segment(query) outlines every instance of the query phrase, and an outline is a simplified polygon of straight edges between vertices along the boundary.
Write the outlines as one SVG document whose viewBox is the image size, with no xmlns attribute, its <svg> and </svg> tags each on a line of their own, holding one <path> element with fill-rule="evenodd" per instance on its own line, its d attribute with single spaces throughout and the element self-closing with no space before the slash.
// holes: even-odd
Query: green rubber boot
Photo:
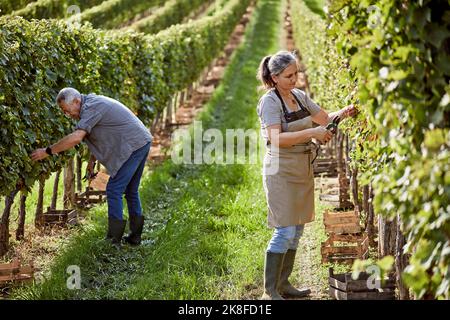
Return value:
<svg viewBox="0 0 450 320">
<path fill-rule="evenodd" d="M 124 241 L 129 244 L 132 245 L 139 245 L 141 242 L 141 237 L 143 229 L 144 221 L 144 217 L 142 216 L 133 215 L 129 215 L 129 219 L 130 225 L 129 223 L 130 233 L 126 236 L 124 237 Z"/>
<path fill-rule="evenodd" d="M 284 253 L 278 253 L 266 252 L 265 262 L 264 279 L 264 293 L 261 299 L 264 300 L 284 300 L 280 295 L 277 290 L 279 282 L 282 267 L 283 263 Z"/>
<path fill-rule="evenodd" d="M 126 224 L 126 220 L 120 220 L 110 217 L 108 217 L 108 229 L 106 239 L 111 241 L 111 242 L 115 247 L 120 248 L 121 241 L 123 236 Z"/>
<path fill-rule="evenodd" d="M 289 249 L 285 255 L 281 272 L 278 290 L 282 296 L 302 297 L 306 297 L 311 293 L 311 289 L 298 289 L 293 286 L 288 280 L 288 279 L 292 272 L 296 254 L 296 250 L 291 250 Z"/>
</svg>

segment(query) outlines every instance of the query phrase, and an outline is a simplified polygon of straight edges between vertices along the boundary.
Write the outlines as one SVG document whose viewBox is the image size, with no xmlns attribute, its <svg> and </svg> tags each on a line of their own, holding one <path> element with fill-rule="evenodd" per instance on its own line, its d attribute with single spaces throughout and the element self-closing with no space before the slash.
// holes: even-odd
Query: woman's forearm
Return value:
<svg viewBox="0 0 450 320">
<path fill-rule="evenodd" d="M 335 117 L 338 116 L 343 120 L 343 111 L 341 110 L 334 112 L 328 114 L 328 123 L 332 122 Z"/>
<path fill-rule="evenodd" d="M 280 133 L 277 137 L 279 141 L 277 143 L 271 142 L 273 143 L 281 148 L 286 147 L 290 147 L 296 144 L 305 143 L 309 142 L 313 137 L 314 128 L 309 128 L 311 129 L 300 130 L 302 131 L 290 132 L 284 132 Z"/>
</svg>

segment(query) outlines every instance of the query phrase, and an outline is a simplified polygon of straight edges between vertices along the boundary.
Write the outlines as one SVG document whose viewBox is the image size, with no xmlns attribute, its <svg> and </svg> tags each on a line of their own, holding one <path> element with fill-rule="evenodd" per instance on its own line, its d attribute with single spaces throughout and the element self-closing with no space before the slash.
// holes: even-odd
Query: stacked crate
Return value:
<svg viewBox="0 0 450 320">
<path fill-rule="evenodd" d="M 21 265 L 20 260 L 16 258 L 10 263 L 0 264 L 0 287 L 7 286 L 12 283 L 20 283 L 33 281 L 34 277 L 34 267 L 32 263 L 26 266 Z"/>
<path fill-rule="evenodd" d="M 48 207 L 46 212 L 43 213 L 41 217 L 40 225 L 45 227 L 49 227 L 56 226 L 63 227 L 69 225 L 76 225 L 78 221 L 78 214 L 77 210 L 73 209 L 67 209 L 59 210 Z"/>
<path fill-rule="evenodd" d="M 356 279 L 353 279 L 351 273 L 338 274 L 334 274 L 333 268 L 329 268 L 329 291 L 331 298 L 339 300 L 395 300 L 395 286 L 396 288 L 395 278 L 392 274 L 390 275 L 382 281 L 377 279 L 372 279 L 374 275 L 365 272 L 361 272 Z"/>
<path fill-rule="evenodd" d="M 324 214 L 323 221 L 325 226 L 325 230 L 329 236 L 327 240 L 321 244 L 322 263 L 323 262 L 352 264 L 355 259 L 367 259 L 369 246 L 367 234 L 362 232 L 358 215 L 355 211 L 337 212 L 331 212 L 327 209 Z"/>
</svg>

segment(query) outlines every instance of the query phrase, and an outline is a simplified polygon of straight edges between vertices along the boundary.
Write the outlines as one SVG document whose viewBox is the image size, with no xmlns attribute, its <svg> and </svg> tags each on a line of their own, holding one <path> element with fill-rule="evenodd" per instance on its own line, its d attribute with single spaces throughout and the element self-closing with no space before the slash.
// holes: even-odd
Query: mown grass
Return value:
<svg viewBox="0 0 450 320">
<path fill-rule="evenodd" d="M 177 165 L 169 161 L 144 177 L 141 188 L 144 212 L 147 219 L 143 236 L 143 244 L 137 248 L 125 247 L 118 252 L 103 240 L 106 223 L 106 207 L 102 206 L 92 210 L 80 231 L 62 251 L 51 268 L 47 278 L 40 283 L 14 292 L 12 298 L 48 299 L 238 299 L 247 295 L 250 287 L 261 286 L 264 251 L 270 236 L 266 223 L 265 197 L 262 188 L 259 165 Z M 280 22 L 279 1 L 259 0 L 247 29 L 244 42 L 235 52 L 221 85 L 216 91 L 201 117 L 204 128 L 258 128 L 258 123 L 255 109 L 259 96 L 257 89 L 256 70 L 262 57 L 277 50 Z M 79 265 L 81 273 L 81 290 L 68 290 L 66 284 L 69 275 L 65 272 L 70 265 Z"/>
</svg>

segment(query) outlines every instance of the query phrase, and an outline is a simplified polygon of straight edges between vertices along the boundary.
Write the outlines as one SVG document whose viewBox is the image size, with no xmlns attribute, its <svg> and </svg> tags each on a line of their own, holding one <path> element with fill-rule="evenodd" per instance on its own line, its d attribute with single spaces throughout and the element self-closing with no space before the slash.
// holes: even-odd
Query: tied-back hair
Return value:
<svg viewBox="0 0 450 320">
<path fill-rule="evenodd" d="M 264 57 L 261 61 L 258 71 L 257 77 L 261 82 L 262 88 L 267 89 L 273 88 L 276 85 L 272 78 L 272 75 L 278 75 L 282 73 L 289 65 L 293 63 L 297 63 L 297 58 L 295 52 L 279 51 L 275 55 L 271 55 Z"/>
</svg>

